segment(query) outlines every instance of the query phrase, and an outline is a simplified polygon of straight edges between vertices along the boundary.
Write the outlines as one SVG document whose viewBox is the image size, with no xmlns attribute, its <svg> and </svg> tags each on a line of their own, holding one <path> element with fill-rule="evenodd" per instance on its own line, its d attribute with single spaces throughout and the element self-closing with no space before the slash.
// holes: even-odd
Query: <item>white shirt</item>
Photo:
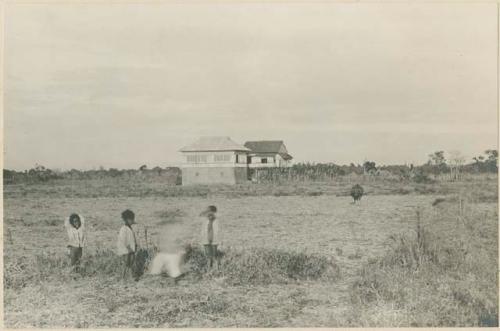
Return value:
<svg viewBox="0 0 500 331">
<path fill-rule="evenodd" d="M 217 217 L 213 222 L 213 239 L 212 244 L 215 245 L 219 245 L 222 240 L 221 236 L 219 232 L 219 221 Z M 209 221 L 207 217 L 203 217 L 202 223 L 201 236 L 202 244 L 210 244 L 208 240 L 208 225 Z"/>
<path fill-rule="evenodd" d="M 69 217 L 66 219 L 64 224 L 67 231 L 68 237 L 69 238 L 68 245 L 75 247 L 84 247 L 86 242 L 84 227 L 85 222 L 83 217 L 80 215 L 78 215 L 80 219 L 80 223 L 81 223 L 80 227 L 77 229 L 69 222 L 70 218 Z"/>
<path fill-rule="evenodd" d="M 130 251 L 135 252 L 136 250 L 136 246 L 135 235 L 133 231 L 129 226 L 123 225 L 120 230 L 119 233 L 117 243 L 117 254 L 120 255 L 128 254 Z"/>
</svg>

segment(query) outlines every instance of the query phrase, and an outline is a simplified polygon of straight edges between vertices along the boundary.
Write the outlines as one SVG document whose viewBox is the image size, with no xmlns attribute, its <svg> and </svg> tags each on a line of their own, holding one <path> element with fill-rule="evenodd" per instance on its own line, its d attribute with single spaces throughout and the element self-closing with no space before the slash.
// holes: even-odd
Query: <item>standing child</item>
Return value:
<svg viewBox="0 0 500 331">
<path fill-rule="evenodd" d="M 137 250 L 136 234 L 132 228 L 132 224 L 135 224 L 135 215 L 133 211 L 127 209 L 122 212 L 121 216 L 124 223 L 119 232 L 117 244 L 117 254 L 122 256 L 124 263 L 124 269 L 122 277 L 125 278 L 127 271 L 131 273 L 135 276 L 134 264 L 135 260 L 135 254 Z"/>
<path fill-rule="evenodd" d="M 212 268 L 214 260 L 216 260 L 219 267 L 218 250 L 218 246 L 220 243 L 219 228 L 219 222 L 216 216 L 217 210 L 216 206 L 211 205 L 200 215 L 205 218 L 204 219 L 202 227 L 202 244 L 204 245 L 205 253 L 209 261 L 210 268 Z"/>
<path fill-rule="evenodd" d="M 73 213 L 66 219 L 65 223 L 65 227 L 67 231 L 69 239 L 68 246 L 71 266 L 74 266 L 77 271 L 83 254 L 83 248 L 85 244 L 84 219 L 80 215 Z"/>
</svg>

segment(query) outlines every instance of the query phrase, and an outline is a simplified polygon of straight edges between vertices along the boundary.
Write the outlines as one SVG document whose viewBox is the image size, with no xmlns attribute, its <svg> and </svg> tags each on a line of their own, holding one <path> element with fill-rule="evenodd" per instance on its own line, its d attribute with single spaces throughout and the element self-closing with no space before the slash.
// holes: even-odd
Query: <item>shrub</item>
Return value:
<svg viewBox="0 0 500 331">
<path fill-rule="evenodd" d="M 293 252 L 274 249 L 251 249 L 246 251 L 236 250 L 228 250 L 221 261 L 221 268 L 207 274 L 207 260 L 200 249 L 195 248 L 192 253 L 190 262 L 192 272 L 199 277 L 209 277 L 218 276 L 225 277 L 227 282 L 234 285 L 249 284 L 285 283 L 295 280 L 303 280 L 326 279 L 335 280 L 340 277 L 340 270 L 334 261 L 324 256 L 309 254 L 302 252 Z"/>
<path fill-rule="evenodd" d="M 413 181 L 417 183 L 432 183 L 433 181 L 424 171 L 420 170 L 417 170 L 412 178 Z"/>
</svg>

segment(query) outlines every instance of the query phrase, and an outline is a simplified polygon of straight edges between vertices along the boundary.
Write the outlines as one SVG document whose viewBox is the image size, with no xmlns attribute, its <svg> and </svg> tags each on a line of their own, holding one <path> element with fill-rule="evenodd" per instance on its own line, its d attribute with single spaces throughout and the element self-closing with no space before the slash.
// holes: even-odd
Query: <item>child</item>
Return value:
<svg viewBox="0 0 500 331">
<path fill-rule="evenodd" d="M 84 230 L 84 219 L 80 215 L 73 213 L 66 219 L 65 223 L 65 227 L 67 231 L 69 239 L 68 247 L 71 266 L 74 266 L 77 271 L 80 263 L 81 258 L 83 254 L 83 249 L 86 240 Z"/>
<path fill-rule="evenodd" d="M 137 248 L 136 235 L 132 228 L 132 224 L 135 224 L 135 215 L 133 211 L 126 209 L 121 215 L 122 219 L 125 224 L 121 228 L 119 232 L 117 244 L 117 254 L 122 256 L 125 265 L 122 278 L 125 278 L 128 270 L 135 275 L 134 269 L 135 255 Z M 138 279 L 136 276 L 136 282 Z"/>
<path fill-rule="evenodd" d="M 150 271 L 150 275 L 158 275 L 166 273 L 175 280 L 173 281 L 176 282 L 184 275 L 182 271 L 184 265 L 190 257 L 192 250 L 191 245 L 186 245 L 181 249 L 174 253 L 160 252 L 156 255 L 151 264 Z"/>
<path fill-rule="evenodd" d="M 209 261 L 210 269 L 213 265 L 214 258 L 216 259 L 219 267 L 218 253 L 217 248 L 220 242 L 219 231 L 219 222 L 217 219 L 216 214 L 217 210 L 216 206 L 210 206 L 199 216 L 206 217 L 203 222 L 202 229 L 202 243 L 205 249 L 205 253 Z"/>
</svg>

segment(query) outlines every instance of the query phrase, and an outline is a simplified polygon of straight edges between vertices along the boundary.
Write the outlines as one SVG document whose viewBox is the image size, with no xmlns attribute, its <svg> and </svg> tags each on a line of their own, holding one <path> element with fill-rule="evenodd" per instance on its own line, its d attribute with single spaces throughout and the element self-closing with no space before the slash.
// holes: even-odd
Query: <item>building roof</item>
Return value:
<svg viewBox="0 0 500 331">
<path fill-rule="evenodd" d="M 292 159 L 292 156 L 288 154 L 288 152 L 282 140 L 275 140 L 273 141 L 250 141 L 246 142 L 244 146 L 250 149 L 253 153 L 262 154 L 278 154 L 282 156 L 286 160 Z"/>
<path fill-rule="evenodd" d="M 250 151 L 249 149 L 235 142 L 228 137 L 202 137 L 193 143 L 179 150 L 182 152 L 187 152 L 210 151 Z"/>
</svg>

